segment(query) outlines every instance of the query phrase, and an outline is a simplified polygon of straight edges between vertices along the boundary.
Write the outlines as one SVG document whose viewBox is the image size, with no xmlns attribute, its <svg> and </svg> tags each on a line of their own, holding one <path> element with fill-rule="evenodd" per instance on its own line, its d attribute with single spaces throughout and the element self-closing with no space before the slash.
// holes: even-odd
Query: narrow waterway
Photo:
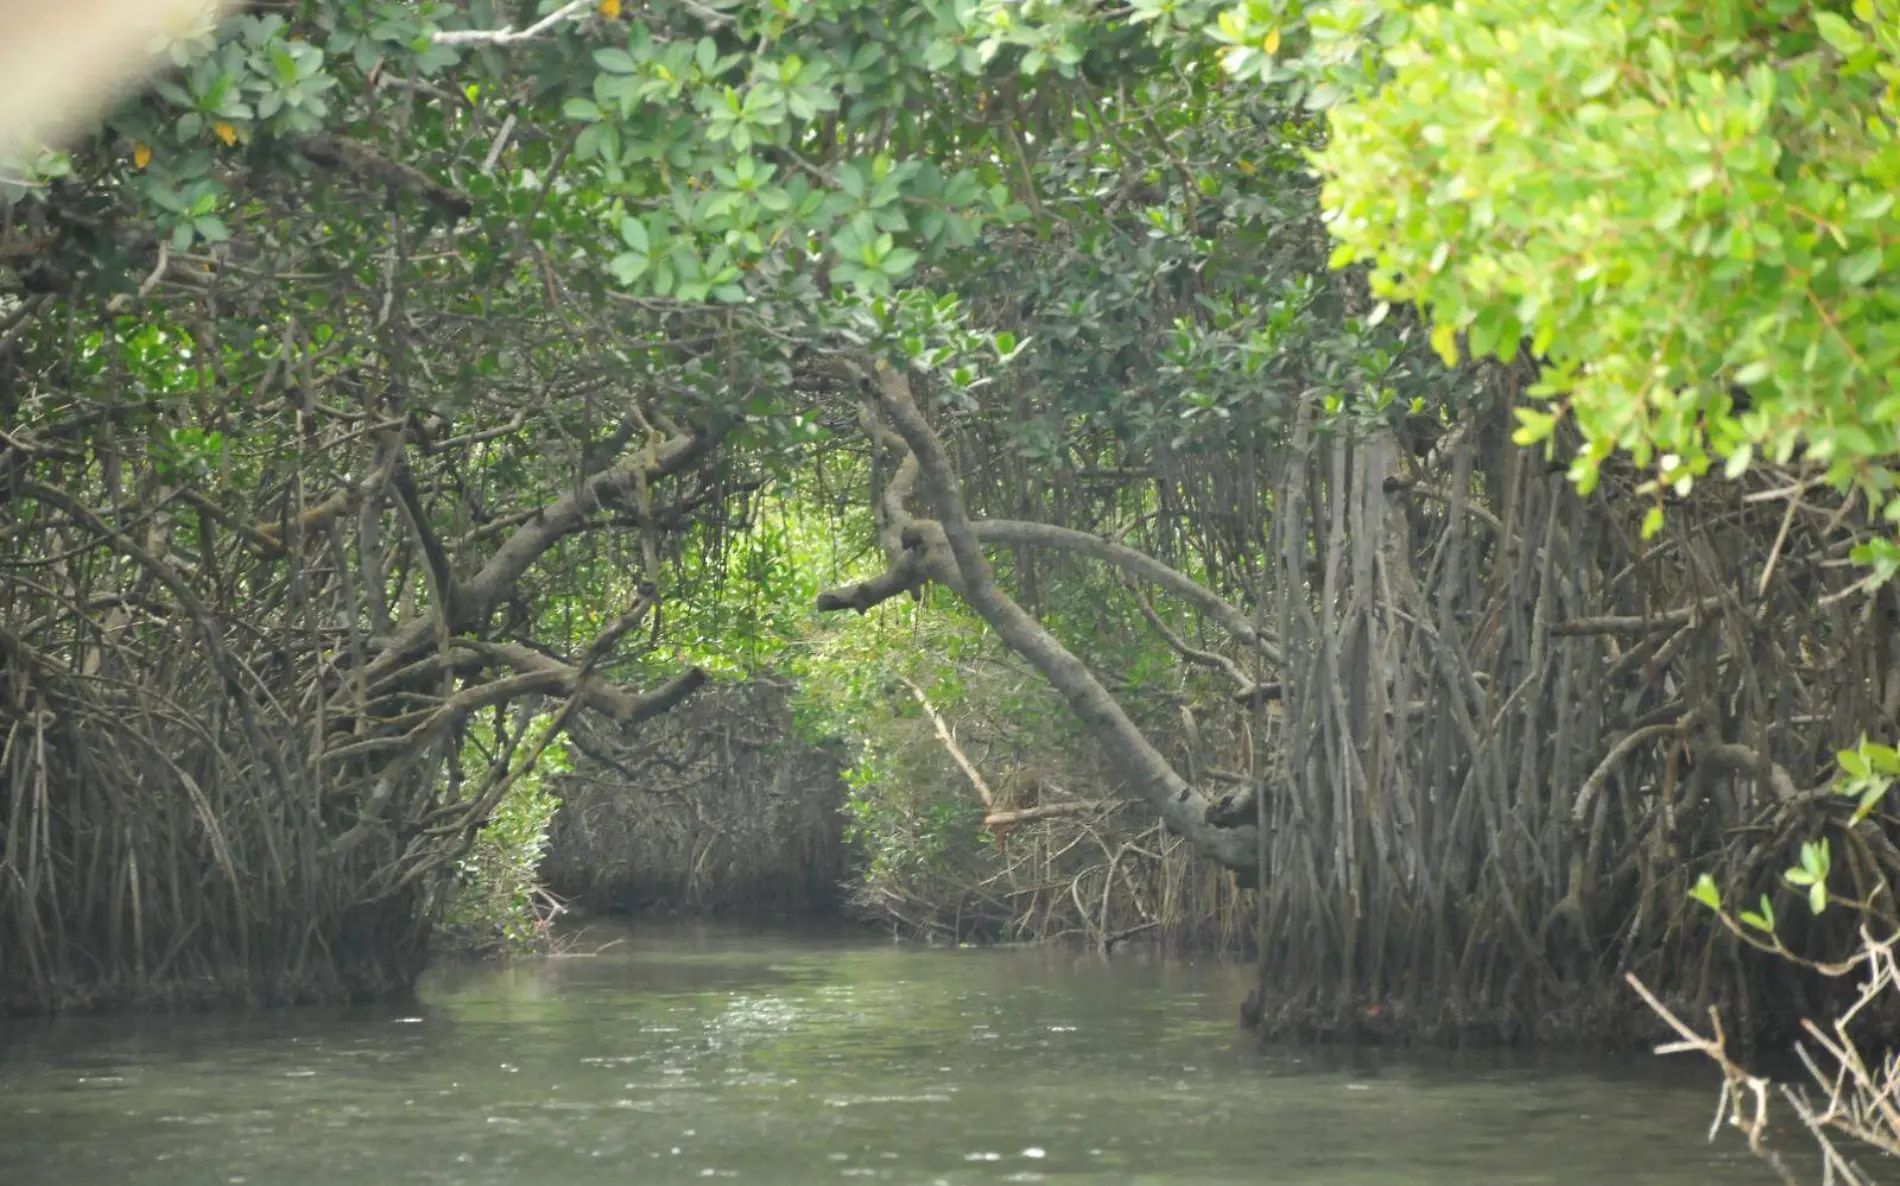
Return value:
<svg viewBox="0 0 1900 1186">
<path fill-rule="evenodd" d="M 1714 1094 L 1701 1068 L 1640 1058 L 1586 1063 L 1571 1059 L 1259 1050 L 1233 1023 L 1249 974 L 1216 964 L 1030 950 L 934 951 L 863 939 L 644 927 L 587 932 L 572 957 L 437 972 L 412 1010 L 12 1023 L 0 1028 L 0 1182 L 8 1186 L 170 1186 L 391 1183 L 638 1184 L 720 1180 L 781 1184 L 857 1181 L 929 1184 L 1024 1182 L 1183 1184 L 1692 1186 L 1770 1181 L 1729 1139 L 1704 1142 Z"/>
</svg>

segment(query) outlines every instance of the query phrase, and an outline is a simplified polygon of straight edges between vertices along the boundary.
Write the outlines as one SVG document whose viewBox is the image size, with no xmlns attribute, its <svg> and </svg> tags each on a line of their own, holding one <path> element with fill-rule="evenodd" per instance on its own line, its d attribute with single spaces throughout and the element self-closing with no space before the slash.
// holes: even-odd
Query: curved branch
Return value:
<svg viewBox="0 0 1900 1186">
<path fill-rule="evenodd" d="M 1191 578 L 1146 553 L 1089 533 L 1048 524 L 1011 520 L 987 519 L 972 522 L 976 537 L 986 543 L 1030 546 L 1082 555 L 1097 559 L 1161 588 L 1198 609 L 1216 621 L 1233 639 L 1249 647 L 1259 645 L 1266 658 L 1277 665 L 1280 653 L 1272 640 L 1261 636 L 1247 614 Z"/>
<path fill-rule="evenodd" d="M 1172 830 L 1252 884 L 1259 877 L 1254 828 L 1217 829 L 1205 819 L 1206 802 L 1157 751 L 1089 669 L 996 586 L 991 569 L 961 497 L 960 486 L 941 443 L 912 398 L 906 377 L 879 363 L 875 391 L 882 412 L 904 438 L 918 462 L 923 493 L 938 515 L 947 545 L 962 578 L 964 598 L 1012 650 L 1023 656 L 1061 693 L 1134 788 Z"/>
<path fill-rule="evenodd" d="M 1691 721 L 1689 716 L 1679 720 L 1649 725 L 1632 731 L 1619 740 L 1598 764 L 1579 790 L 1571 814 L 1574 823 L 1581 824 L 1587 819 L 1592 805 L 1609 777 L 1621 761 L 1643 744 L 1661 737 L 1681 734 Z"/>
<path fill-rule="evenodd" d="M 650 692 L 637 693 L 595 677 L 574 666 L 518 644 L 458 640 L 452 645 L 456 651 L 472 653 L 487 661 L 511 668 L 522 675 L 548 681 L 534 690 L 582 694 L 586 707 L 624 724 L 638 723 L 666 713 L 694 693 L 708 680 L 707 672 L 695 666 Z"/>
<path fill-rule="evenodd" d="M 1149 600 L 1139 589 L 1130 587 L 1139 611 L 1152 630 L 1171 648 L 1189 662 L 1202 667 L 1222 672 L 1236 687 L 1235 698 L 1245 704 L 1258 694 L 1256 684 L 1233 659 L 1219 653 L 1194 647 L 1171 628 L 1154 609 Z"/>
<path fill-rule="evenodd" d="M 546 506 L 509 536 L 475 575 L 459 587 L 448 626 L 453 634 L 485 619 L 494 607 L 512 595 L 521 576 L 552 546 L 571 531 L 597 507 L 632 483 L 637 472 L 647 483 L 682 472 L 706 457 L 721 435 L 713 430 L 676 435 L 653 451 L 631 455 L 589 476 L 560 498 Z M 402 628 L 364 672 L 365 681 L 374 684 L 404 666 L 413 654 L 430 644 L 435 635 L 435 620 L 425 617 Z"/>
<path fill-rule="evenodd" d="M 873 578 L 836 589 L 821 592 L 816 603 L 818 612 L 832 612 L 849 609 L 861 614 L 885 601 L 921 588 L 931 575 L 921 553 L 916 551 L 905 551 L 893 566 Z"/>
</svg>

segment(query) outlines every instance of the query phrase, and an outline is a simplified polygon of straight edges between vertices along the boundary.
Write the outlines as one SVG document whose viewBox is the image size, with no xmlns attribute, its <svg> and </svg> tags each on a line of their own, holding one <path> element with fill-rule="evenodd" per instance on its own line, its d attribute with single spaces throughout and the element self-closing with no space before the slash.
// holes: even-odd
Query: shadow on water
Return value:
<svg viewBox="0 0 1900 1186">
<path fill-rule="evenodd" d="M 1728 1139 L 1704 1143 L 1712 1084 L 1700 1068 L 1637 1058 L 1561 1059 L 1522 1053 L 1258 1049 L 1232 1021 L 1251 973 L 1228 965 L 1045 949 L 956 951 L 890 945 L 853 932 L 645 924 L 585 928 L 564 959 L 439 968 L 424 982 L 421 1007 L 170 1018 L 77 1019 L 0 1027 L 0 1179 L 10 1186 L 207 1183 L 605 1183 L 685 1181 L 963 1183 L 1057 1180 L 1074 1183 L 1530 1184 L 1661 1186 L 1770 1180 Z"/>
</svg>

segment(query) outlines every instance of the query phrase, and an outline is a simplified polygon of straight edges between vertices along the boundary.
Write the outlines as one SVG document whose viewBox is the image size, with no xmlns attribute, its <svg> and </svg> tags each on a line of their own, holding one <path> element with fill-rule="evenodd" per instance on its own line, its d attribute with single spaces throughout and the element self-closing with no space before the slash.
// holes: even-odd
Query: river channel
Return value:
<svg viewBox="0 0 1900 1186">
<path fill-rule="evenodd" d="M 1343 1186 L 1680 1186 L 1771 1181 L 1730 1136 L 1705 1141 L 1714 1090 L 1704 1068 L 1654 1060 L 1258 1048 L 1233 1022 L 1250 971 L 1222 964 L 1038 950 L 935 950 L 855 937 L 644 925 L 585 931 L 568 957 L 435 971 L 412 1008 L 0 1023 L 0 1185 L 171 1186 L 422 1183 L 572 1185 L 699 1182 L 964 1184 L 1014 1182 Z"/>
</svg>

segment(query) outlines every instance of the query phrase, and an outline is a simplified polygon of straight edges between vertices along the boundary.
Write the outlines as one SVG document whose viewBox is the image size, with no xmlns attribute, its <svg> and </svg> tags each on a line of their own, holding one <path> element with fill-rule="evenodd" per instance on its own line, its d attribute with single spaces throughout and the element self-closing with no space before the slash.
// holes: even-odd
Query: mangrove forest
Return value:
<svg viewBox="0 0 1900 1186">
<path fill-rule="evenodd" d="M 1900 803 L 1900 487 L 1900 1 L 1134 0 L 260 0 L 150 6 L 178 16 L 138 41 L 136 78 L 85 118 L 0 140 L 0 1016 L 407 1001 L 432 957 L 567 951 L 563 928 L 584 915 L 844 918 L 920 944 L 1225 957 L 1250 970 L 1226 1010 L 1262 1040 L 1648 1047 L 1669 1040 L 1720 1065 L 1724 1114 L 1788 1182 L 1794 1172 L 1764 1135 L 1771 1104 L 1818 1139 L 1831 1181 L 1871 1181 L 1853 1149 L 1900 1152 L 1886 1049 L 1900 1032 Z M 1743 1068 L 1802 1049 L 1806 1093 Z M 46 51 L 0 44 L 8 73 Z"/>
</svg>

